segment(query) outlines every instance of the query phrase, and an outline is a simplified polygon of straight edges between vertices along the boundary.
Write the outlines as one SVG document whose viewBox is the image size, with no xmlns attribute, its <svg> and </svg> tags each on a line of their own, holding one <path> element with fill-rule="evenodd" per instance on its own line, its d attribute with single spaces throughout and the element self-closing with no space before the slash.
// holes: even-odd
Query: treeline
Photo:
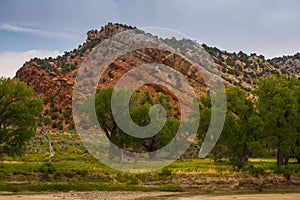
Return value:
<svg viewBox="0 0 300 200">
<path fill-rule="evenodd" d="M 240 169 L 246 165 L 249 158 L 264 157 L 277 157 L 277 167 L 288 165 L 290 158 L 296 158 L 300 165 L 300 85 L 298 80 L 294 77 L 272 75 L 258 81 L 258 89 L 253 92 L 256 100 L 249 100 L 245 91 L 236 86 L 232 86 L 226 89 L 227 109 L 225 122 L 222 133 L 217 143 L 208 156 L 216 160 L 229 160 L 230 163 Z M 119 128 L 114 119 L 111 109 L 111 97 L 113 90 L 112 88 L 100 90 L 96 95 L 96 111 L 99 122 L 107 137 L 115 144 L 121 148 L 134 152 L 149 152 L 149 156 L 152 160 L 156 158 L 155 151 L 163 147 L 170 142 L 178 130 L 180 123 L 180 112 L 178 107 L 171 103 L 172 97 L 158 93 L 156 94 L 135 92 L 131 98 L 130 105 L 130 114 L 133 121 L 140 126 L 145 126 L 151 123 L 149 115 L 149 109 L 156 104 L 161 104 L 166 109 L 167 115 L 167 119 L 164 127 L 159 133 L 152 137 L 146 138 L 136 138 L 125 133 Z M 201 146 L 208 129 L 210 123 L 212 110 L 211 103 L 211 96 L 201 97 L 199 104 L 200 108 L 200 118 L 197 139 L 199 146 Z M 115 156 L 119 157 L 121 163 L 123 158 L 122 152 L 111 152 L 111 156 Z M 214 98 L 218 98 L 221 92 L 217 92 Z M 182 122 L 188 126 L 189 122 Z M 89 122 L 81 122 L 83 125 Z"/>
<path fill-rule="evenodd" d="M 229 159 L 231 163 L 239 168 L 245 166 L 249 157 L 264 157 L 276 155 L 278 168 L 288 164 L 290 158 L 296 158 L 300 165 L 300 86 L 299 81 L 294 77 L 288 77 L 285 76 L 272 75 L 264 79 L 258 80 L 258 89 L 253 92 L 257 98 L 254 103 L 247 98 L 246 92 L 239 88 L 234 86 L 226 89 L 227 105 L 227 112 L 224 127 L 220 137 L 210 156 L 217 160 L 225 159 Z M 210 96 L 201 98 L 201 113 L 200 124 L 198 134 L 198 138 L 200 145 L 208 128 L 211 112 Z M 219 94 L 217 92 L 216 99 Z"/>
</svg>

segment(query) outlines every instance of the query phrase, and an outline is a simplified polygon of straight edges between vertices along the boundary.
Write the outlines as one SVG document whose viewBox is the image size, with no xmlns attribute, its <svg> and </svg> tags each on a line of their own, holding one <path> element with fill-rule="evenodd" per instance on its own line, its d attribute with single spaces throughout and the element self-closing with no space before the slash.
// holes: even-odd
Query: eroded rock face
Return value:
<svg viewBox="0 0 300 200">
<path fill-rule="evenodd" d="M 85 43 L 77 49 L 67 53 L 54 59 L 33 59 L 29 62 L 26 62 L 18 71 L 15 78 L 23 81 L 33 88 L 36 94 L 45 100 L 44 111 L 44 117 L 51 119 L 52 122 L 62 124 L 63 128 L 67 128 L 71 122 L 70 120 L 66 121 L 63 118 L 63 114 L 66 110 L 71 109 L 72 101 L 72 91 L 77 72 L 79 67 L 93 47 L 103 40 L 126 29 L 125 27 L 109 23 L 99 31 L 93 30 L 87 32 L 87 38 Z M 171 67 L 185 75 L 187 79 L 195 89 L 198 96 L 206 95 L 206 87 L 202 78 L 198 75 L 194 73 L 195 69 L 191 65 L 182 58 L 169 52 L 155 49 L 141 49 L 122 56 L 116 60 L 107 68 L 102 77 L 100 82 L 98 88 L 100 89 L 114 86 L 123 75 L 131 69 L 142 64 L 153 63 L 158 63 L 165 64 Z M 148 85 L 140 88 L 141 92 L 147 92 L 147 91 L 155 93 L 155 85 Z M 163 86 L 159 92 L 168 95 L 172 96 L 175 102 L 176 98 L 172 92 Z M 53 113 L 57 113 L 57 117 L 52 117 Z M 174 106 L 177 103 L 171 102 Z"/>
<path fill-rule="evenodd" d="M 49 72 L 39 69 L 38 66 L 31 66 L 30 63 L 26 63 L 16 74 L 16 78 L 23 81 L 23 82 L 27 83 L 27 85 L 33 88 L 36 94 L 40 96 L 42 98 L 49 98 L 54 97 L 58 94 L 62 97 L 60 101 L 56 101 L 55 103 L 60 105 L 57 106 L 66 109 L 71 108 L 71 100 L 72 88 L 74 80 L 69 80 L 58 75 L 52 72 Z"/>
<path fill-rule="evenodd" d="M 70 52 L 65 52 L 65 54 L 56 58 L 40 59 L 33 59 L 22 66 L 18 71 L 15 77 L 17 79 L 23 81 L 33 88 L 36 94 L 45 100 L 44 111 L 44 117 L 51 119 L 50 121 L 58 124 L 65 128 L 72 124 L 72 120 L 65 118 L 65 112 L 70 112 L 72 101 L 72 91 L 77 72 L 79 67 L 87 56 L 98 43 L 124 30 L 134 28 L 130 26 L 109 23 L 99 30 L 91 30 L 87 32 L 87 38 L 84 44 Z M 173 53 L 157 49 L 145 48 L 123 55 L 116 60 L 107 68 L 99 82 L 98 88 L 100 89 L 114 86 L 123 75 L 133 68 L 145 63 L 157 63 L 164 64 L 183 74 L 193 88 L 197 96 L 203 96 L 207 94 L 207 88 L 201 74 L 187 61 L 178 55 Z M 271 62 L 267 62 L 263 56 L 258 56 L 255 54 L 249 56 L 241 52 L 237 54 L 224 51 L 202 45 L 211 56 L 223 76 L 225 88 L 232 84 L 240 86 L 249 92 L 256 88 L 256 81 L 261 77 L 274 73 L 284 73 L 279 66 L 273 66 Z M 183 47 L 185 52 L 192 52 L 195 48 L 186 40 L 178 41 L 179 45 Z M 141 87 L 141 92 L 151 91 L 155 93 L 154 86 L 150 86 Z M 171 96 L 175 99 L 174 94 L 163 87 L 160 92 Z M 279 59 L 274 62 L 281 64 L 287 63 Z M 293 63 L 299 64 L 299 60 L 294 59 Z M 57 113 L 57 115 L 53 117 L 53 113 Z"/>
</svg>

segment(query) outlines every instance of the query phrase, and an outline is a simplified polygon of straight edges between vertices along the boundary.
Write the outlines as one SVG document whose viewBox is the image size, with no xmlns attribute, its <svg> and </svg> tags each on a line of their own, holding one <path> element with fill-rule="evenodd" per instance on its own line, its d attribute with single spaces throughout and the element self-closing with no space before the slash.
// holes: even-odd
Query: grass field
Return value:
<svg viewBox="0 0 300 200">
<path fill-rule="evenodd" d="M 37 136 L 31 143 L 27 145 L 26 153 L 18 157 L 6 157 L 4 161 L 0 163 L 0 191 L 68 191 L 72 190 L 81 191 L 103 190 L 108 191 L 120 190 L 129 191 L 181 191 L 180 187 L 174 184 L 164 184 L 164 181 L 168 180 L 170 176 L 195 174 L 208 175 L 232 175 L 242 173 L 257 175 L 269 173 L 276 173 L 276 159 L 250 159 L 248 168 L 238 172 L 236 171 L 225 161 L 217 163 L 209 159 L 177 161 L 165 168 L 151 173 L 133 174 L 120 172 L 104 165 L 92 157 L 86 150 L 80 141 L 76 134 L 62 133 L 54 133 L 50 135 L 56 155 L 50 159 L 47 145 L 42 136 Z M 293 173 L 300 172 L 300 165 L 293 165 L 287 174 L 287 178 Z M 278 173 L 286 173 L 286 171 Z"/>
</svg>

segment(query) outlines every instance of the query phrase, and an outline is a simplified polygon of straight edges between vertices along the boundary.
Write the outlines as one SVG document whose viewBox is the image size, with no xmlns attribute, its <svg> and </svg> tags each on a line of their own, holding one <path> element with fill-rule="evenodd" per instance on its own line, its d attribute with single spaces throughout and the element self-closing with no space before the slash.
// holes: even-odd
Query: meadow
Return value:
<svg viewBox="0 0 300 200">
<path fill-rule="evenodd" d="M 23 191 L 32 191 L 36 192 L 43 191 L 183 191 L 184 189 L 174 181 L 170 181 L 184 176 L 188 179 L 189 176 L 232 176 L 244 174 L 256 177 L 271 174 L 281 174 L 289 181 L 293 175 L 300 173 L 300 165 L 294 164 L 289 166 L 289 168 L 276 168 L 276 158 L 260 158 L 250 159 L 246 167 L 238 171 L 225 160 L 216 162 L 210 158 L 202 159 L 193 159 L 177 160 L 172 164 L 160 170 L 149 173 L 134 174 L 121 172 L 106 166 L 91 156 L 82 144 L 79 138 L 75 132 L 56 132 L 48 134 L 51 139 L 55 153 L 54 157 L 50 158 L 49 148 L 43 135 L 37 135 L 26 147 L 25 154 L 21 156 L 5 157 L 0 164 L 0 191 L 18 192 Z"/>
</svg>

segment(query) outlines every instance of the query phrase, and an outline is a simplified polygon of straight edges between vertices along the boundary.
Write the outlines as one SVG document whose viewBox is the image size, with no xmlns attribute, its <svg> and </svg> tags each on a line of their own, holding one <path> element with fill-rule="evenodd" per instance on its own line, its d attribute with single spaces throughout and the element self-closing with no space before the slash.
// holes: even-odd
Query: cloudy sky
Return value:
<svg viewBox="0 0 300 200">
<path fill-rule="evenodd" d="M 109 22 L 117 22 L 124 23 L 139 27 L 161 27 L 175 30 L 185 34 L 200 42 L 229 51 L 244 51 L 248 53 L 254 52 L 264 55 L 268 58 L 283 55 L 289 55 L 300 51 L 300 1 L 295 0 L 178 0 L 65 0 L 1 0 L 0 7 L 0 76 L 8 76 L 13 77 L 16 71 L 24 62 L 32 57 L 43 57 L 54 56 L 62 52 L 74 49 L 85 40 L 85 33 L 90 29 L 97 29 Z"/>
</svg>

